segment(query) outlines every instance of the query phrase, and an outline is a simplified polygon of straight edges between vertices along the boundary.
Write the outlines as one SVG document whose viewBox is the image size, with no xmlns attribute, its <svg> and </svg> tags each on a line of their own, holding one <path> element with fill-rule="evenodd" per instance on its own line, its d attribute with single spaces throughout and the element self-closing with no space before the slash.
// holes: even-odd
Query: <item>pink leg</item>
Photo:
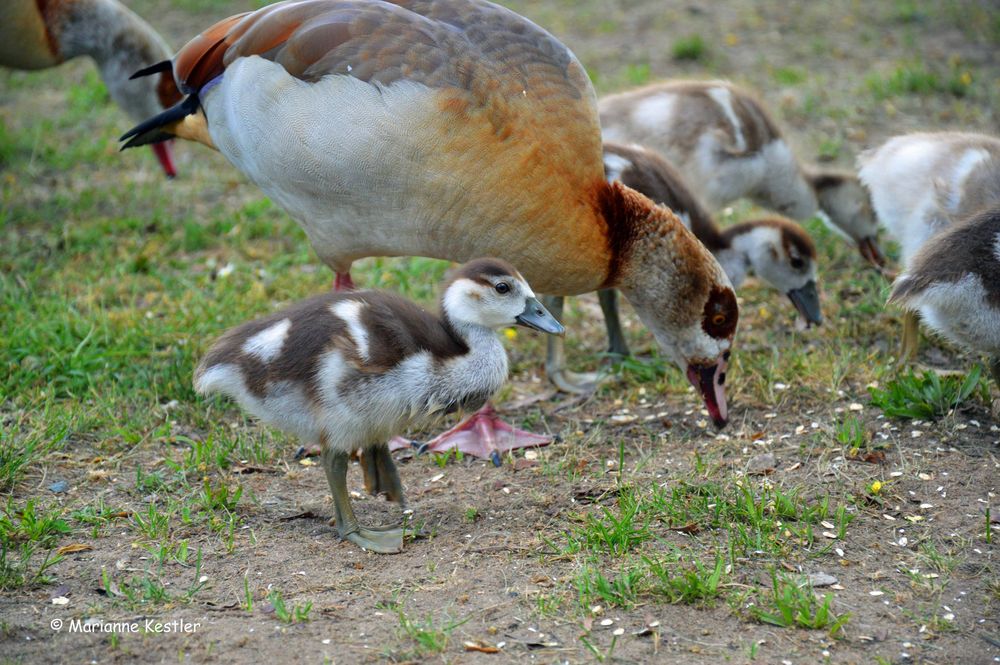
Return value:
<svg viewBox="0 0 1000 665">
<path fill-rule="evenodd" d="M 500 466 L 502 453 L 514 449 L 547 445 L 552 442 L 552 438 L 513 428 L 498 417 L 492 405 L 488 404 L 465 420 L 426 444 L 425 449 L 434 452 L 443 452 L 454 449 L 481 459 L 491 459 L 495 466 Z M 390 450 L 412 447 L 409 441 L 396 437 L 390 443 Z"/>
<path fill-rule="evenodd" d="M 335 278 L 334 287 L 334 291 L 351 291 L 356 289 L 349 272 L 343 273 L 337 271 Z"/>
</svg>

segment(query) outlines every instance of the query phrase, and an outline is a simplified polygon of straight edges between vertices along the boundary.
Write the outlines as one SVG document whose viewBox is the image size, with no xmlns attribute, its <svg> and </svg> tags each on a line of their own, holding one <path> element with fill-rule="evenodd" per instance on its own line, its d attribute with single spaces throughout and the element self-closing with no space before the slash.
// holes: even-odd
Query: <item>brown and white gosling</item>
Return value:
<svg viewBox="0 0 1000 665">
<path fill-rule="evenodd" d="M 346 485 L 349 454 L 360 450 L 367 473 L 375 476 L 366 484 L 373 493 L 381 492 L 403 505 L 402 489 L 386 441 L 412 427 L 423 427 L 451 411 L 480 409 L 504 383 L 508 373 L 508 358 L 495 330 L 517 324 L 558 335 L 564 329 L 540 304 L 524 278 L 509 263 L 496 259 L 476 259 L 462 266 L 443 288 L 440 318 L 396 295 L 374 291 L 329 292 L 300 302 L 282 311 L 229 330 L 213 345 L 195 372 L 194 388 L 201 394 L 224 393 L 266 423 L 321 447 L 321 457 L 334 501 L 336 526 L 341 537 L 372 551 L 391 554 L 402 549 L 402 528 L 369 528 L 361 526 L 353 512 Z M 503 450 L 502 440 L 493 451 L 476 450 L 471 453 L 484 458 Z"/>
<path fill-rule="evenodd" d="M 1000 202 L 966 220 L 953 225 L 932 236 L 915 254 L 904 272 L 895 281 L 889 301 L 918 312 L 927 326 L 950 341 L 970 351 L 986 355 L 995 381 L 1000 387 Z"/>
<path fill-rule="evenodd" d="M 801 222 L 822 211 L 832 226 L 856 243 L 862 256 L 877 267 L 885 262 L 877 241 L 877 224 L 865 191 L 853 173 L 800 164 L 778 126 L 760 102 L 748 91 L 725 81 L 676 80 L 659 83 L 602 98 L 599 102 L 600 121 L 605 141 L 645 145 L 665 156 L 683 172 L 696 195 L 713 210 L 739 198 L 745 197 Z"/>
<path fill-rule="evenodd" d="M 980 134 L 952 132 L 917 133 L 893 137 L 878 148 L 862 154 L 859 160 L 859 176 L 868 189 L 879 221 L 890 235 L 900 243 L 902 269 L 907 272 L 922 246 L 943 229 L 969 218 L 977 212 L 1000 205 L 1000 139 Z M 916 314 L 910 311 L 905 318 L 899 361 L 904 362 L 917 351 L 919 335 Z"/>
</svg>

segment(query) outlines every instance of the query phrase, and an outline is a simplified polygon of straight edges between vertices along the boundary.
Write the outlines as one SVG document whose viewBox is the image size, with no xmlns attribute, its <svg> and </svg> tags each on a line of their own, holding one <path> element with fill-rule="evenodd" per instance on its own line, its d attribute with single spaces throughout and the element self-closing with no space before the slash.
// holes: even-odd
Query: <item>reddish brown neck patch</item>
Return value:
<svg viewBox="0 0 1000 665">
<path fill-rule="evenodd" d="M 59 44 L 52 28 L 54 24 L 54 14 L 57 13 L 59 3 L 52 0 L 34 0 L 39 14 L 42 17 L 45 30 L 45 34 L 48 47 L 52 55 L 61 59 Z"/>
<path fill-rule="evenodd" d="M 603 286 L 611 286 L 617 283 L 622 268 L 637 236 L 635 223 L 637 219 L 646 219 L 650 210 L 650 201 L 627 189 L 617 182 L 612 183 L 602 180 L 598 189 L 596 203 L 599 216 L 605 223 L 605 234 L 609 255 L 608 269 Z"/>
</svg>

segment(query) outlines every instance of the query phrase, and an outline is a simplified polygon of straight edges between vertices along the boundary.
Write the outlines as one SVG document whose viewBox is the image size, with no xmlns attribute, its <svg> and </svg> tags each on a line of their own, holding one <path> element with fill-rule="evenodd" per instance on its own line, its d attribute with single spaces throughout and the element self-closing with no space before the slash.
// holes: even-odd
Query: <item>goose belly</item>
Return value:
<svg viewBox="0 0 1000 665">
<path fill-rule="evenodd" d="M 421 210 L 430 175 L 421 168 L 433 153 L 433 147 L 423 140 L 433 119 L 433 92 L 425 86 L 405 81 L 383 88 L 346 76 L 330 76 L 312 84 L 291 77 L 281 66 L 256 56 L 238 60 L 226 70 L 221 82 L 209 89 L 202 99 L 211 135 L 218 149 L 302 226 L 322 259 L 339 267 L 363 256 L 425 253 L 436 238 L 435 221 Z"/>
<path fill-rule="evenodd" d="M 450 93 L 404 79 L 383 87 L 338 74 L 310 83 L 293 78 L 279 65 L 255 56 L 239 59 L 228 67 L 220 81 L 203 92 L 202 101 L 212 139 L 219 150 L 303 227 L 321 260 L 337 272 L 349 270 L 351 262 L 364 257 L 417 255 L 456 261 L 491 255 L 511 261 L 540 292 L 571 295 L 596 289 L 607 275 L 606 249 L 597 229 L 579 223 L 585 203 L 534 193 L 545 185 L 540 173 L 513 173 L 529 146 L 498 142 L 484 113 L 454 118 L 444 115 Z M 578 206 L 563 213 L 557 205 Z M 524 186 L 512 179 L 516 175 L 524 178 Z"/>
</svg>

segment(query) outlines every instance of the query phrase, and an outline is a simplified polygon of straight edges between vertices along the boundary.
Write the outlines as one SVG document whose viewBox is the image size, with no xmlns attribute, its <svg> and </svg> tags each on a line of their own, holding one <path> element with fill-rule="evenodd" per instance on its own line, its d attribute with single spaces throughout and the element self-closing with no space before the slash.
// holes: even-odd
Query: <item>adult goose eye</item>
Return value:
<svg viewBox="0 0 1000 665">
<path fill-rule="evenodd" d="M 501 294 L 505 294 L 509 292 L 511 287 L 507 282 L 500 282 L 495 285 L 495 291 Z"/>
</svg>

